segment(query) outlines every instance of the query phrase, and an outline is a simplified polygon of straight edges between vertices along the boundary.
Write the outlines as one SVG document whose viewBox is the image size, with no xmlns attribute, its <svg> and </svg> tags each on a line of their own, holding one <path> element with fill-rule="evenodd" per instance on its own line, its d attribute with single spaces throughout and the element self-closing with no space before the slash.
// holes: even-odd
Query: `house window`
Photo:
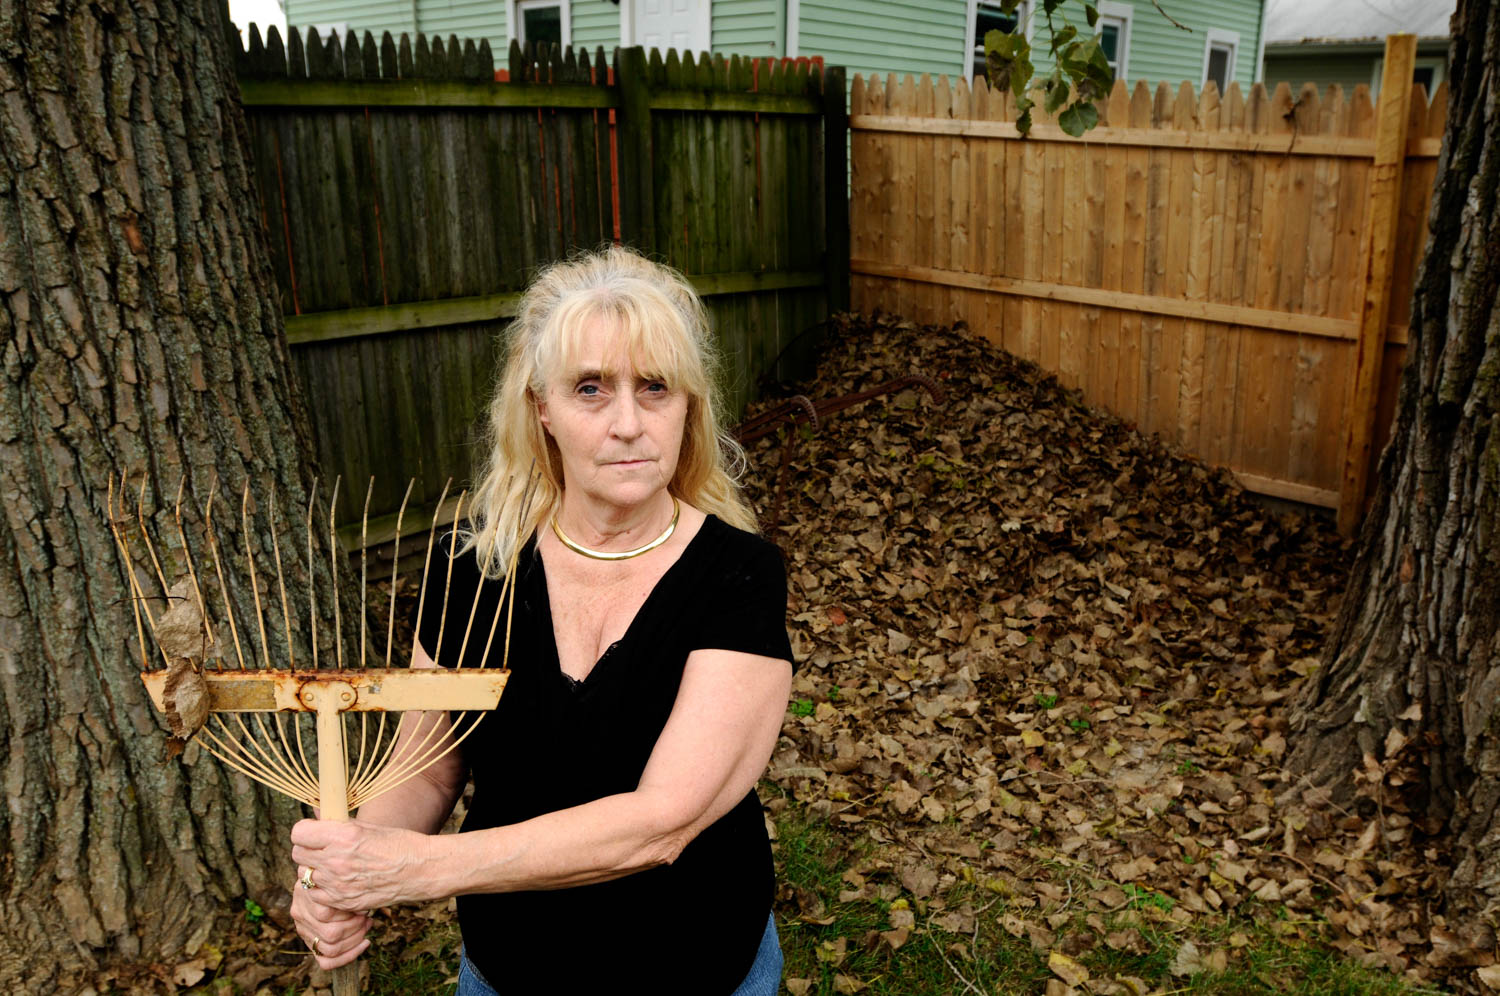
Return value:
<svg viewBox="0 0 1500 996">
<path fill-rule="evenodd" d="M 1014 31 L 1017 25 L 1024 21 L 1027 3 L 1017 3 L 1013 14 L 1004 13 L 1000 0 L 969 0 L 968 49 L 970 54 L 969 63 L 969 77 L 986 77 L 987 73 L 984 40 L 986 34 L 993 29 L 1008 33 Z"/>
<path fill-rule="evenodd" d="M 1214 81 L 1221 96 L 1234 79 L 1239 38 L 1238 33 L 1219 29 L 1210 28 L 1206 32 L 1202 86 L 1206 86 L 1209 81 Z"/>
<path fill-rule="evenodd" d="M 1101 47 L 1116 80 L 1127 80 L 1131 16 L 1133 11 L 1132 4 L 1103 0 L 1096 5 L 1101 15 L 1096 27 Z"/>
<path fill-rule="evenodd" d="M 523 45 L 538 42 L 545 42 L 550 46 L 571 44 L 567 0 L 515 0 L 512 10 L 513 37 Z"/>
<path fill-rule="evenodd" d="M 1420 57 L 1415 60 L 1413 71 L 1413 85 L 1422 85 L 1429 99 L 1444 79 L 1445 59 L 1441 56 L 1434 57 Z M 1373 97 L 1378 97 L 1379 89 L 1383 73 L 1383 56 L 1376 59 L 1372 76 L 1371 91 Z"/>
</svg>

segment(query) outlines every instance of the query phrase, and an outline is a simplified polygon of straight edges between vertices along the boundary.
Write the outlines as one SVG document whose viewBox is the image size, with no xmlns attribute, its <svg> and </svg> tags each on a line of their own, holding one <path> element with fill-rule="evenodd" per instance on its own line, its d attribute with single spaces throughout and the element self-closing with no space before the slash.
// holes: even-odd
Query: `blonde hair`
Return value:
<svg viewBox="0 0 1500 996">
<path fill-rule="evenodd" d="M 464 551 L 476 547 L 487 576 L 502 575 L 513 554 L 557 508 L 564 493 L 560 452 L 540 422 L 535 399 L 544 396 L 548 381 L 570 366 L 585 330 L 598 318 L 613 324 L 639 375 L 662 378 L 672 389 L 686 392 L 688 405 L 681 450 L 668 493 L 740 529 L 756 531 L 755 517 L 736 486 L 744 458 L 740 446 L 723 428 L 722 395 L 718 387 L 719 356 L 710 336 L 706 312 L 694 289 L 680 273 L 624 247 L 610 246 L 551 264 L 539 272 L 521 298 L 518 315 L 505 333 L 504 363 L 489 407 L 479 479 L 467 503 L 468 529 L 460 528 Z"/>
</svg>

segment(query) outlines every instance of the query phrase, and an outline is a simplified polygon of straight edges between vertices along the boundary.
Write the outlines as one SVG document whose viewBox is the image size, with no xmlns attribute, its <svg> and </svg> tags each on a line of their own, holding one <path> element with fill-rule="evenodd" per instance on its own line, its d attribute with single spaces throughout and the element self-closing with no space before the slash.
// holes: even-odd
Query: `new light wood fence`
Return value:
<svg viewBox="0 0 1500 996">
<path fill-rule="evenodd" d="M 1257 84 L 1246 99 L 1235 84 L 1222 98 L 1213 87 L 1115 86 L 1099 129 L 1073 140 L 1043 116 L 1026 140 L 1016 133 L 1012 101 L 984 83 L 855 79 L 851 99 L 852 154 L 851 263 L 855 309 L 893 311 L 922 322 L 966 321 L 971 328 L 1081 389 L 1087 400 L 1234 472 L 1252 490 L 1322 505 L 1355 504 L 1391 421 L 1414 274 L 1424 243 L 1426 213 L 1445 116 L 1446 90 L 1440 87 L 1430 106 L 1420 87 L 1403 108 L 1394 82 L 1381 94 L 1388 125 L 1379 131 L 1367 88 L 1267 92 Z M 1356 358 L 1365 328 L 1373 328 L 1375 360 Z M 1361 377 L 1370 381 L 1361 411 L 1346 412 Z M 1374 441 L 1345 438 L 1363 424 L 1373 426 Z M 1356 486 L 1342 483 L 1345 462 L 1358 469 Z M 1396 150 L 1377 166 L 1377 146 Z M 1391 223 L 1383 236 L 1377 223 L 1384 209 Z M 1386 80 L 1403 78 L 1394 64 Z"/>
<path fill-rule="evenodd" d="M 255 32 L 238 62 L 263 212 L 295 366 L 307 392 L 322 467 L 346 481 L 341 518 L 358 517 L 369 477 L 376 477 L 370 515 L 376 520 L 397 510 L 409 475 L 419 479 L 413 507 L 430 512 L 447 477 L 469 478 L 472 427 L 491 388 L 498 339 L 534 270 L 573 251 L 620 239 L 679 267 L 703 294 L 727 361 L 727 382 L 736 411 L 766 374 L 792 372 L 810 350 L 808 331 L 848 303 L 847 201 L 823 196 L 828 176 L 842 189 L 846 176 L 847 115 L 842 70 L 673 53 L 648 59 L 641 49 L 588 53 L 510 50 L 507 82 L 497 82 L 488 45 L 455 39 L 340 37 L 290 30 L 284 46 L 274 27 L 263 44 Z M 370 542 L 386 539 L 388 521 L 376 521 Z"/>
</svg>

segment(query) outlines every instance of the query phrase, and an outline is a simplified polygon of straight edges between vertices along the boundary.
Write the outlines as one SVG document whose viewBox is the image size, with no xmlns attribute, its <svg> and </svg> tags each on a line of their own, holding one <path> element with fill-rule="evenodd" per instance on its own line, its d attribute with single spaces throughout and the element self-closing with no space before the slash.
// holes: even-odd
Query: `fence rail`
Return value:
<svg viewBox="0 0 1500 996">
<path fill-rule="evenodd" d="M 847 116 L 842 70 L 744 59 L 620 50 L 613 55 L 512 46 L 500 83 L 487 43 L 410 36 L 334 35 L 271 29 L 264 41 L 255 31 L 237 58 L 262 208 L 295 367 L 307 390 L 322 466 L 354 483 L 376 478 L 372 518 L 396 511 L 410 475 L 419 479 L 415 503 L 433 506 L 446 480 L 470 475 L 469 431 L 490 389 L 497 334 L 510 321 L 530 273 L 569 253 L 618 239 L 681 269 L 704 296 L 727 362 L 731 403 L 740 407 L 766 374 L 790 375 L 811 353 L 807 332 L 848 301 L 847 201 L 823 193 L 845 185 Z M 340 516 L 357 516 L 364 487 L 348 488 Z"/>
<path fill-rule="evenodd" d="M 1012 99 L 978 82 L 855 78 L 851 101 L 853 164 L 851 227 L 854 307 L 893 311 L 923 322 L 964 321 L 1010 351 L 1036 362 L 1097 404 L 1235 473 L 1252 490 L 1332 507 L 1358 503 L 1392 418 L 1414 274 L 1425 241 L 1425 219 L 1445 117 L 1446 87 L 1439 88 L 1430 105 L 1419 86 L 1399 114 L 1383 109 L 1404 90 L 1395 81 L 1382 90 L 1383 126 L 1364 86 L 1353 91 L 1253 87 L 1247 99 L 1234 84 L 1222 98 L 1213 86 L 1115 86 L 1098 129 L 1074 140 L 1043 115 L 1025 139 L 1017 132 Z M 1380 149 L 1405 162 L 1392 187 L 1375 182 Z M 1386 362 L 1362 360 L 1361 342 L 1373 333 Z M 1383 209 L 1391 220 L 1384 249 L 1371 220 Z M 1357 428 L 1371 426 L 1361 447 Z"/>
</svg>

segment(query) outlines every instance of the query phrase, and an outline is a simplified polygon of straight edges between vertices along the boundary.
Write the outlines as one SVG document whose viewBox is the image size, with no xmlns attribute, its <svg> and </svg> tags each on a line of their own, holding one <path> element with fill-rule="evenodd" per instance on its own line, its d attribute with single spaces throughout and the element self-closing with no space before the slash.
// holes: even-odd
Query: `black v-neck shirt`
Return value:
<svg viewBox="0 0 1500 996">
<path fill-rule="evenodd" d="M 498 706 L 462 745 L 476 786 L 463 831 L 505 826 L 635 788 L 673 707 L 687 657 L 695 649 L 725 649 L 792 661 L 785 623 L 787 579 L 780 552 L 773 544 L 710 516 L 657 583 L 620 639 L 609 647 L 583 681 L 574 681 L 560 669 L 543 564 L 533 537 L 519 555 L 508 664 L 512 673 Z M 774 893 L 771 855 L 759 802 L 753 789 L 736 807 L 690 842 L 673 864 L 602 883 L 558 890 L 460 896 L 457 905 L 466 952 L 482 975 L 503 993 L 612 991 L 634 979 L 658 991 L 729 994 L 742 981 L 754 958 Z M 422 647 L 444 666 L 478 666 L 498 610 L 487 666 L 501 666 L 507 596 L 500 581 L 481 579 L 474 550 L 453 559 L 451 578 L 447 578 L 450 535 L 435 547 L 419 634 Z"/>
</svg>

